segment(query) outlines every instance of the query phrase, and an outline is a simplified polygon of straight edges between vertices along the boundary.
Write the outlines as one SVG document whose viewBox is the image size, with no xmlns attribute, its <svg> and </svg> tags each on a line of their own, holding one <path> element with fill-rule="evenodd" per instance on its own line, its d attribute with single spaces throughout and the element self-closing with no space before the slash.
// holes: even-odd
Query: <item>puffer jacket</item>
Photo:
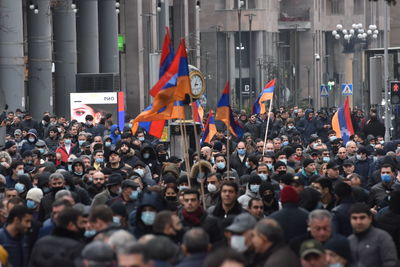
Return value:
<svg viewBox="0 0 400 267">
<path fill-rule="evenodd" d="M 244 194 L 238 198 L 238 201 L 241 205 L 243 209 L 248 209 L 248 205 L 249 201 L 253 198 L 260 198 L 260 197 L 259 193 L 255 193 L 250 190 L 250 185 L 248 182 L 246 185 L 246 190 L 245 194 Z"/>
</svg>

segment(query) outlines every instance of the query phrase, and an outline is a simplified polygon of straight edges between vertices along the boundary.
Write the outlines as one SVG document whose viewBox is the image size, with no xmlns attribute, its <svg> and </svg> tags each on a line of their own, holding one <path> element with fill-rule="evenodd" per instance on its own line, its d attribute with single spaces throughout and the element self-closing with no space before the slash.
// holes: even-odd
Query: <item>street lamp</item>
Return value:
<svg viewBox="0 0 400 267">
<path fill-rule="evenodd" d="M 247 16 L 249 21 L 249 81 L 250 90 L 249 91 L 250 95 L 249 100 L 250 98 L 250 104 L 252 104 L 253 103 L 252 98 L 253 85 L 252 78 L 252 68 L 251 68 L 253 64 L 251 63 L 252 61 L 252 25 L 253 17 L 257 16 L 256 15 L 251 13 L 252 14 L 248 14 L 244 15 Z"/>
<path fill-rule="evenodd" d="M 369 25 L 367 29 L 364 29 L 362 23 L 354 23 L 349 30 L 344 28 L 342 24 L 336 24 L 336 30 L 332 30 L 332 34 L 336 40 L 343 39 L 344 53 L 350 53 L 354 52 L 354 48 L 357 43 L 362 43 L 368 45 L 368 41 L 374 40 L 378 38 L 379 31 L 376 25 Z"/>
<path fill-rule="evenodd" d="M 239 53 L 239 108 L 241 111 L 243 103 L 242 90 L 242 50 L 244 50 L 244 47 L 242 46 L 241 33 L 241 18 L 242 6 L 244 5 L 244 1 L 241 0 L 237 0 L 238 6 L 237 12 L 238 14 L 238 31 L 239 37 L 238 35 L 239 41 L 239 50 L 237 46 L 236 50 L 237 49 Z"/>
</svg>

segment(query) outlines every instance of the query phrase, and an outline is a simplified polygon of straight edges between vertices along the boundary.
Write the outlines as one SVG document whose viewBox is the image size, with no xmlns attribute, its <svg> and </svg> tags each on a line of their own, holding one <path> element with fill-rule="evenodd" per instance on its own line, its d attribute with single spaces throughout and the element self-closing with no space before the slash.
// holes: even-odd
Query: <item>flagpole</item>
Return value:
<svg viewBox="0 0 400 267">
<path fill-rule="evenodd" d="M 230 174 L 230 146 L 229 142 L 230 138 L 230 132 L 228 128 L 227 133 L 227 140 L 226 144 L 227 154 L 227 167 L 228 177 Z"/>
<path fill-rule="evenodd" d="M 199 156 L 200 154 L 200 146 L 198 136 L 196 124 L 196 120 L 193 104 L 194 103 L 193 100 L 192 96 L 190 94 L 190 100 L 192 111 L 192 116 L 193 122 L 194 132 L 196 139 L 195 137 L 195 141 L 196 149 Z"/>
<path fill-rule="evenodd" d="M 266 144 L 267 140 L 267 136 L 269 127 L 270 117 L 270 113 L 272 108 L 273 96 L 270 101 L 269 109 L 267 115 L 268 115 L 267 124 L 264 140 L 263 152 L 262 156 L 263 155 L 264 157 Z"/>
<path fill-rule="evenodd" d="M 185 119 L 185 113 L 182 114 L 182 109 L 179 109 L 180 118 L 179 122 L 181 135 L 182 135 L 183 147 L 183 157 L 185 162 L 186 172 L 189 173 L 190 173 L 190 169 L 189 158 L 187 154 L 188 146 L 187 147 L 186 133 L 185 126 L 183 126 L 183 122 Z M 189 188 L 191 188 L 191 182 L 190 175 L 187 176 L 188 184 Z M 182 119 L 183 117 L 183 121 Z"/>
</svg>

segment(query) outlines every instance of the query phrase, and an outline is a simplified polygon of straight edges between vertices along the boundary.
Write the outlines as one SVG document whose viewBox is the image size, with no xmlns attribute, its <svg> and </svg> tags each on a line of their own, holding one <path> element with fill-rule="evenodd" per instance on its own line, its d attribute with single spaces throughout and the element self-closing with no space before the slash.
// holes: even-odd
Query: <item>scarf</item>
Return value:
<svg viewBox="0 0 400 267">
<path fill-rule="evenodd" d="M 195 211 L 190 213 L 184 209 L 183 208 L 182 212 L 184 219 L 191 223 L 191 224 L 196 225 L 200 225 L 201 223 L 201 218 L 203 214 L 203 211 L 201 207 L 200 207 Z"/>
</svg>

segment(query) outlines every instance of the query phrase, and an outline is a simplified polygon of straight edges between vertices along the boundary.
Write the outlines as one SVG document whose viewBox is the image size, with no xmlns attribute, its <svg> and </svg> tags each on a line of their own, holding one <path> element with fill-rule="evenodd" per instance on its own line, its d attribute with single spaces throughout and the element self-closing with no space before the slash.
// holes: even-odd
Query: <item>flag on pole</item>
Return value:
<svg viewBox="0 0 400 267">
<path fill-rule="evenodd" d="M 206 143 L 210 143 L 213 137 L 217 132 L 214 116 L 212 110 L 210 110 L 204 130 L 204 132 L 201 140 L 201 144 Z"/>
<path fill-rule="evenodd" d="M 336 136 L 343 139 L 344 144 L 345 144 L 349 141 L 350 137 L 350 136 L 354 134 L 354 130 L 351 118 L 350 108 L 349 105 L 348 98 L 347 96 L 344 102 L 344 103 L 338 110 L 334 115 L 332 119 L 332 129 L 336 132 Z"/>
<path fill-rule="evenodd" d="M 194 115 L 194 121 L 200 123 L 200 126 L 203 130 L 204 126 L 203 123 L 204 111 L 201 105 L 199 100 L 194 101 L 196 102 L 192 102 L 192 111 Z"/>
<path fill-rule="evenodd" d="M 164 38 L 162 50 L 159 67 L 159 79 L 163 76 L 168 69 L 172 62 L 174 58 L 174 52 L 173 45 L 171 41 L 168 27 L 166 27 L 166 33 Z M 132 129 L 132 133 L 135 134 L 139 126 L 147 131 L 147 133 L 157 138 L 161 138 L 165 124 L 165 120 L 161 120 L 157 121 L 146 121 L 137 123 L 137 122 L 133 124 Z M 149 105 L 145 110 L 151 110 L 152 106 L 153 105 Z"/>
<path fill-rule="evenodd" d="M 273 99 L 275 84 L 276 80 L 274 79 L 272 80 L 266 84 L 262 91 L 258 96 L 253 105 L 252 112 L 254 114 L 262 114 L 266 113 L 266 110 L 264 102 Z"/>
<path fill-rule="evenodd" d="M 231 134 L 235 136 L 240 137 L 243 135 L 244 131 L 243 129 L 234 119 L 230 104 L 230 97 L 229 82 L 226 83 L 226 84 L 223 92 L 217 106 L 216 116 L 216 120 L 220 120 L 224 122 Z"/>
<path fill-rule="evenodd" d="M 173 107 L 172 103 L 175 101 L 185 101 L 185 94 L 189 94 L 190 88 L 189 72 L 187 55 L 184 40 L 182 40 L 176 55 L 169 69 L 159 80 L 149 93 L 154 97 L 154 101 L 150 110 L 144 111 L 135 118 L 134 122 L 148 121 L 155 120 L 155 116 L 160 121 L 159 115 L 160 111 L 163 111 L 163 115 L 167 115 L 165 119 L 171 119 Z"/>
</svg>

